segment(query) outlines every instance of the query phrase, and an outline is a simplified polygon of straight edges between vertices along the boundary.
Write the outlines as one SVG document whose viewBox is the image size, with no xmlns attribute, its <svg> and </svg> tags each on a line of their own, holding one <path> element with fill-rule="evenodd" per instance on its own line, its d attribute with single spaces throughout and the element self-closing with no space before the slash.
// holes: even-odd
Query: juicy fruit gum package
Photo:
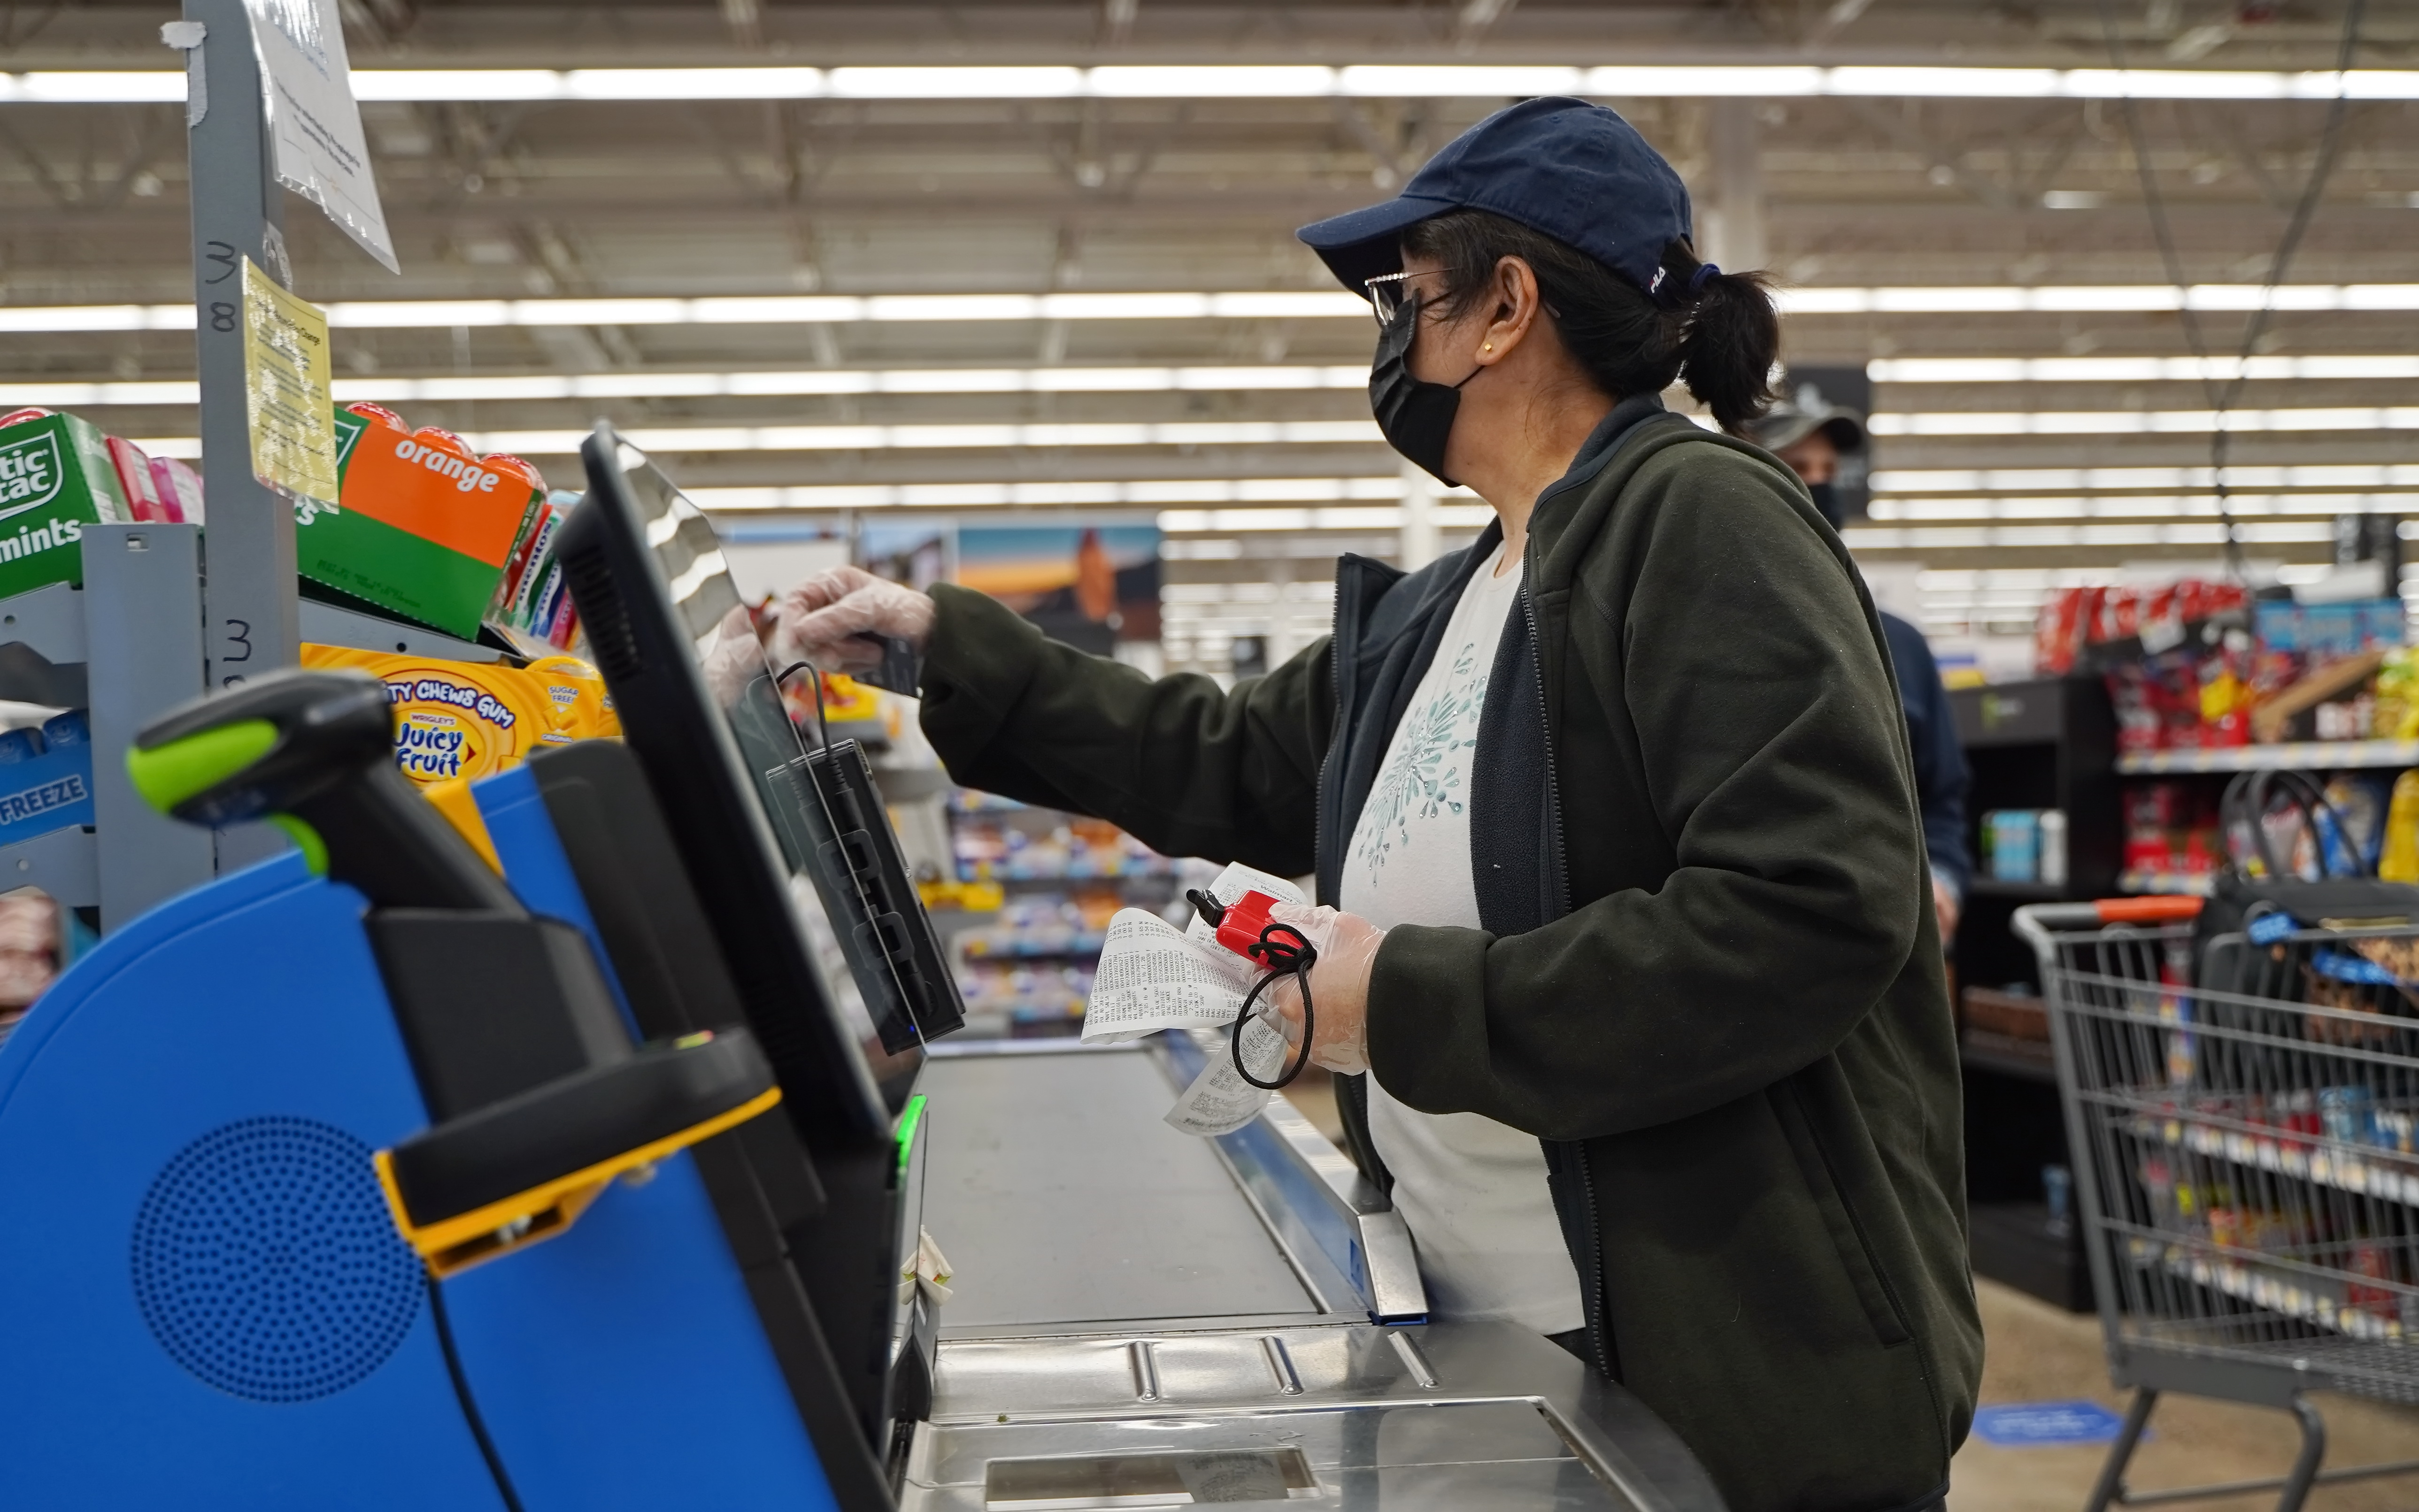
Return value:
<svg viewBox="0 0 2419 1512">
<path fill-rule="evenodd" d="M 379 608 L 468 640 L 473 638 L 544 493 L 544 485 L 529 463 L 510 456 L 477 457 L 457 436 L 430 427 L 412 432 L 392 410 L 360 403 L 338 409 L 335 417 L 341 486 L 338 509 L 297 508 L 297 562 L 302 576 Z"/>
<path fill-rule="evenodd" d="M 92 425 L 69 414 L 22 411 L 0 417 L 0 597 L 15 595 L 52 582 L 82 583 L 80 542 L 83 525 L 132 520 L 105 437 Z"/>
<path fill-rule="evenodd" d="M 551 657 L 522 669 L 305 643 L 300 659 L 303 668 L 361 670 L 385 682 L 395 716 L 396 762 L 404 772 L 424 787 L 456 779 L 472 780 L 505 769 L 526 758 L 537 746 L 621 733 L 602 680 L 590 666 L 572 657 Z"/>
</svg>

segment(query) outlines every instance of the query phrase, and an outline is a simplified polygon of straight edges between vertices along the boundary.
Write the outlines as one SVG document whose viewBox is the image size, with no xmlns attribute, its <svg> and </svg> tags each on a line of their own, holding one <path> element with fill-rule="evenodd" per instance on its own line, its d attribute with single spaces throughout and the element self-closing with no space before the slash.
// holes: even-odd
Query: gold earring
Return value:
<svg viewBox="0 0 2419 1512">
<path fill-rule="evenodd" d="M 1483 345 L 1482 350 L 1491 352 L 1493 348 L 1491 342 Z"/>
</svg>

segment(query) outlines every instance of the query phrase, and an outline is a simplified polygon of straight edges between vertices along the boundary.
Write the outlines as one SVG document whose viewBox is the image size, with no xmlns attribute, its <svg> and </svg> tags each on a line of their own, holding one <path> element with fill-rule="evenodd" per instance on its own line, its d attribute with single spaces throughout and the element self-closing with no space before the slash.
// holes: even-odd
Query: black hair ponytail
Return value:
<svg viewBox="0 0 2419 1512">
<path fill-rule="evenodd" d="M 1605 265 L 1553 238 L 1487 211 L 1463 208 L 1446 212 L 1409 227 L 1401 240 L 1402 253 L 1432 259 L 1443 269 L 1442 314 L 1457 319 L 1491 288 L 1500 259 L 1518 255 L 1529 264 L 1564 347 L 1603 392 L 1617 398 L 1658 392 L 1680 380 L 1725 430 L 1736 434 L 1771 404 L 1770 376 L 1779 351 L 1779 317 L 1763 273 L 1727 273 L 1702 262 L 1687 239 L 1672 242 L 1664 253 L 1666 278 L 1659 300 L 1638 288 Z"/>
<path fill-rule="evenodd" d="M 1679 378 L 1694 397 L 1706 406 L 1724 431 L 1735 433 L 1763 414 L 1774 400 L 1770 380 L 1780 351 L 1779 317 L 1766 276 L 1760 272 L 1732 273 L 1700 261 L 1688 242 L 1681 239 L 1665 250 L 1665 265 L 1684 292 L 1679 300 L 1688 316 L 1680 343 Z"/>
</svg>

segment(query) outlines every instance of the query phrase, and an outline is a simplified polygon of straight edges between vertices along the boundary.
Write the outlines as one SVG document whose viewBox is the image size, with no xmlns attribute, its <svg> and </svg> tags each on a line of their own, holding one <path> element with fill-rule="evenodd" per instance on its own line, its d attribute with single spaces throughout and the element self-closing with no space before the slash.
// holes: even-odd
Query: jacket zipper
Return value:
<svg viewBox="0 0 2419 1512">
<path fill-rule="evenodd" d="M 1531 640 L 1533 664 L 1535 671 L 1541 733 L 1545 753 L 1548 810 L 1551 820 L 1552 842 L 1549 861 L 1554 870 L 1550 875 L 1562 884 L 1557 889 L 1557 900 L 1566 900 L 1569 896 L 1559 795 L 1559 784 L 1548 703 L 1541 639 L 1531 594 L 1534 575 L 1533 561 L 1524 563 L 1524 578 L 1520 592 L 1520 601 Z"/>
<path fill-rule="evenodd" d="M 1616 1379 L 1609 1361 L 1605 1340 L 1610 1328 L 1605 1319 L 1603 1277 L 1603 1242 L 1591 1165 L 1584 1142 L 1575 1142 L 1572 1147 L 1579 1167 L 1593 1264 L 1589 1267 L 1587 1314 L 1590 1342 L 1599 1373 L 1608 1380 Z"/>
<path fill-rule="evenodd" d="M 1324 820 L 1328 795 L 1327 775 L 1347 723 L 1344 723 L 1341 626 L 1345 609 L 1345 594 L 1340 591 L 1335 594 L 1331 629 L 1331 697 L 1333 705 L 1330 742 L 1321 758 L 1315 782 L 1314 823 L 1314 903 L 1330 902 L 1317 896 L 1325 883 Z"/>
<path fill-rule="evenodd" d="M 1535 672 L 1541 736 L 1545 752 L 1547 797 L 1552 830 L 1551 875 L 1561 880 L 1557 897 L 1567 900 L 1568 890 L 1560 803 L 1558 772 L 1555 761 L 1543 661 L 1542 641 L 1531 593 L 1534 578 L 1533 535 L 1524 542 L 1524 575 L 1519 597 L 1531 641 L 1532 659 Z M 1591 1164 L 1583 1141 L 1571 1145 L 1579 1166 L 1592 1260 L 1588 1279 L 1587 1318 L 1590 1342 L 1600 1375 L 1613 1379 L 1605 1342 L 1609 1329 L 1605 1317 L 1602 1239 Z"/>
</svg>

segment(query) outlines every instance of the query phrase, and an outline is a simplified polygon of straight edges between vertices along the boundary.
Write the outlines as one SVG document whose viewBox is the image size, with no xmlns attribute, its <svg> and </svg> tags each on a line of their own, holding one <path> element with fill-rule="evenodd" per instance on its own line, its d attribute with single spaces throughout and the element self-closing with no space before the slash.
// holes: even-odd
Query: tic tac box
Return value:
<svg viewBox="0 0 2419 1512">
<path fill-rule="evenodd" d="M 82 583 L 80 542 L 83 525 L 131 519 L 104 436 L 96 428 L 71 415 L 52 413 L 20 419 L 0 428 L 0 597 L 12 596 L 51 582 Z"/>
<path fill-rule="evenodd" d="M 542 490 L 527 464 L 510 458 L 477 459 L 456 438 L 436 430 L 408 431 L 392 414 L 363 406 L 335 413 L 340 485 L 339 507 L 331 511 L 306 504 L 297 506 L 298 567 L 302 576 L 389 611 L 467 640 L 472 639 Z"/>
</svg>

